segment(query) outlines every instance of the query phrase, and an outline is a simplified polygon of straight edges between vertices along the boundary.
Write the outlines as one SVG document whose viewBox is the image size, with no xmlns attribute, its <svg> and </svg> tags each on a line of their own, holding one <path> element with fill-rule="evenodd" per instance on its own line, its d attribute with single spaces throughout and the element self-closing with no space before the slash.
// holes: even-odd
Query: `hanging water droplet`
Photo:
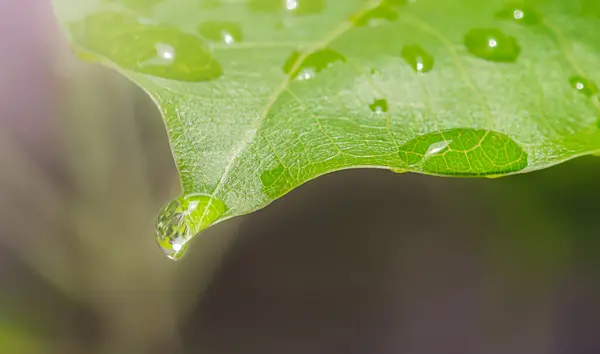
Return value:
<svg viewBox="0 0 600 354">
<path fill-rule="evenodd" d="M 301 55 L 299 52 L 293 52 L 286 61 L 283 67 L 284 72 L 294 78 L 301 80 L 308 80 L 314 78 L 317 74 L 330 67 L 336 62 L 345 62 L 346 58 L 341 54 L 336 51 L 326 48 L 314 52 L 305 57 L 300 65 L 296 65 Z"/>
<path fill-rule="evenodd" d="M 392 22 L 397 20 L 399 16 L 396 10 L 392 8 L 384 2 L 378 6 L 358 15 L 351 19 L 355 26 L 359 27 L 364 26 L 374 26 L 382 22 Z"/>
<path fill-rule="evenodd" d="M 499 62 L 515 62 L 520 53 L 520 48 L 515 38 L 507 35 L 497 29 L 473 29 L 466 34 L 465 39 L 465 43 L 469 52 L 476 56 L 487 60 Z"/>
<path fill-rule="evenodd" d="M 241 42 L 243 39 L 243 35 L 241 27 L 237 24 L 232 22 L 211 22 L 205 22 L 199 25 L 198 31 L 203 37 L 213 41 L 220 42 L 227 44 L 232 44 L 236 42 Z"/>
<path fill-rule="evenodd" d="M 409 141 L 400 147 L 399 156 L 406 164 L 423 172 L 444 175 L 482 176 L 487 175 L 496 175 L 519 171 L 527 167 L 527 155 L 520 145 L 505 134 L 487 130 L 466 128 L 458 128 L 425 134 Z"/>
<path fill-rule="evenodd" d="M 434 65 L 434 58 L 428 53 L 419 45 L 410 45 L 404 47 L 402 51 L 401 55 L 408 64 L 417 72 L 421 74 L 431 71 Z"/>
<path fill-rule="evenodd" d="M 509 3 L 496 13 L 496 18 L 503 20 L 507 20 L 515 22 L 519 24 L 528 25 L 535 25 L 541 22 L 542 19 L 541 14 L 532 8 L 522 3 Z"/>
<path fill-rule="evenodd" d="M 177 260 L 181 259 L 185 253 L 192 238 L 215 222 L 224 214 L 226 207 L 223 202 L 208 195 L 200 194 L 188 194 L 175 199 L 166 205 L 159 214 L 155 227 L 156 239 L 160 248 L 170 259 Z"/>
<path fill-rule="evenodd" d="M 589 97 L 593 96 L 599 92 L 598 86 L 592 81 L 588 79 L 581 76 L 574 76 L 568 79 L 572 87 L 576 89 L 579 92 Z"/>
<path fill-rule="evenodd" d="M 251 10 L 261 12 L 280 12 L 284 11 L 290 13 L 301 16 L 304 15 L 308 15 L 318 13 L 323 11 L 325 6 L 325 0 L 247 0 L 248 5 Z"/>
<path fill-rule="evenodd" d="M 387 113 L 388 111 L 388 107 L 387 100 L 383 99 L 375 99 L 373 103 L 369 105 L 370 110 L 377 114 Z"/>
<path fill-rule="evenodd" d="M 86 51 L 101 58 L 109 60 L 123 68 L 150 75 L 181 81 L 207 81 L 215 79 L 221 76 L 223 72 L 221 66 L 206 47 L 201 39 L 168 26 L 143 23 L 132 16 L 114 12 L 105 12 L 88 16 L 81 22 L 72 25 L 75 43 Z"/>
</svg>

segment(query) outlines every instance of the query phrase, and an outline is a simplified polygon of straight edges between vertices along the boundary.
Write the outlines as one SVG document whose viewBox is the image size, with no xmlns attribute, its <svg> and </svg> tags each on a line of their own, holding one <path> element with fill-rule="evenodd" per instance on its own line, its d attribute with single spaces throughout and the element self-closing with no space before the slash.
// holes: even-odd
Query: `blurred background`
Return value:
<svg viewBox="0 0 600 354">
<path fill-rule="evenodd" d="M 371 170 L 346 171 L 322 177 L 303 186 L 259 212 L 215 226 L 196 239 L 183 262 L 168 261 L 153 242 L 154 219 L 162 204 L 179 194 L 179 184 L 162 121 L 150 100 L 136 87 L 109 70 L 76 61 L 54 20 L 49 0 L 0 0 L 0 239 L 0 354 L 60 353 L 137 354 L 171 353 L 246 354 L 458 353 L 600 354 L 600 188 L 600 158 L 586 157 L 544 171 L 501 179 L 449 179 Z"/>
</svg>

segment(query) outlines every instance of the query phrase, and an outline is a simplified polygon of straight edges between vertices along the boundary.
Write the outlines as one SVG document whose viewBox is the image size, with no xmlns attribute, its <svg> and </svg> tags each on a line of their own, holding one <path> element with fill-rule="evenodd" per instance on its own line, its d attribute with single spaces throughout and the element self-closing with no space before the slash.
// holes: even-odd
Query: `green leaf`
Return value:
<svg viewBox="0 0 600 354">
<path fill-rule="evenodd" d="M 497 176 L 538 170 L 578 156 L 600 152 L 600 135 L 597 122 L 600 111 L 600 7 L 595 0 L 530 0 L 521 3 L 496 0 L 223 0 L 54 0 L 56 11 L 79 54 L 117 69 L 140 86 L 153 98 L 163 115 L 185 195 L 208 196 L 200 205 L 206 210 L 222 209 L 217 218 L 210 212 L 212 222 L 255 211 L 305 182 L 323 174 L 347 168 L 370 167 L 448 176 Z"/>
</svg>

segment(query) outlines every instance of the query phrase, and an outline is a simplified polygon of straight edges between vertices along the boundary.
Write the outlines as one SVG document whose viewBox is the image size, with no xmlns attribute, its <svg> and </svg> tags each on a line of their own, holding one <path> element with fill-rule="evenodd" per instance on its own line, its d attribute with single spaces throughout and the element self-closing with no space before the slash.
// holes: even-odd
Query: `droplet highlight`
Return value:
<svg viewBox="0 0 600 354">
<path fill-rule="evenodd" d="M 346 62 L 346 58 L 339 52 L 326 48 L 314 52 L 305 57 L 299 66 L 297 63 L 301 56 L 300 52 L 293 52 L 286 61 L 283 67 L 283 71 L 288 74 L 293 78 L 300 80 L 309 80 L 314 78 L 319 73 L 332 66 L 337 62 Z"/>
<path fill-rule="evenodd" d="M 407 142 L 400 147 L 399 156 L 406 164 L 422 172 L 443 175 L 480 176 L 504 174 L 523 170 L 528 165 L 528 155 L 519 144 L 505 134 L 483 129 L 458 128 L 425 134 Z"/>
<path fill-rule="evenodd" d="M 401 53 L 401 55 L 404 59 L 417 73 L 421 74 L 426 73 L 432 70 L 434 66 L 434 58 L 419 45 L 410 45 L 404 47 Z"/>
<path fill-rule="evenodd" d="M 158 217 L 155 228 L 157 242 L 160 248 L 169 259 L 178 260 L 184 256 L 189 244 L 193 237 L 216 222 L 226 212 L 226 207 L 223 202 L 208 195 L 200 194 L 189 194 L 177 198 L 170 202 L 163 208 Z"/>
<path fill-rule="evenodd" d="M 253 11 L 262 12 L 287 12 L 299 16 L 315 14 L 323 11 L 325 7 L 325 0 L 247 0 L 248 7 Z"/>
<path fill-rule="evenodd" d="M 470 53 L 480 58 L 491 61 L 500 62 L 515 62 L 520 53 L 520 48 L 515 38 L 507 35 L 499 29 L 473 29 L 467 33 L 464 40 L 467 48 Z"/>
<path fill-rule="evenodd" d="M 243 33 L 241 28 L 238 24 L 231 22 L 214 22 L 204 22 L 198 26 L 198 31 L 200 35 L 207 39 L 217 42 L 221 42 L 225 44 L 231 44 L 243 41 Z"/>
<path fill-rule="evenodd" d="M 519 24 L 524 25 L 534 25 L 538 24 L 542 21 L 542 17 L 540 13 L 534 9 L 522 3 L 511 3 L 507 4 L 495 14 L 496 18 L 502 20 L 512 21 Z"/>
<path fill-rule="evenodd" d="M 388 105 L 387 100 L 383 99 L 375 99 L 373 103 L 369 105 L 370 110 L 377 114 L 381 114 L 389 112 L 388 111 Z"/>
<path fill-rule="evenodd" d="M 574 76 L 569 78 L 569 81 L 572 87 L 578 91 L 586 96 L 591 97 L 599 92 L 598 86 L 592 81 L 584 77 L 580 76 Z"/>
<path fill-rule="evenodd" d="M 174 80 L 195 82 L 213 80 L 221 76 L 223 72 L 221 65 L 212 55 L 201 39 L 169 26 L 155 24 L 143 23 L 132 16 L 114 12 L 105 12 L 89 16 L 81 22 L 73 23 L 72 28 L 76 44 L 89 53 L 111 61 L 122 68 L 150 75 Z"/>
</svg>

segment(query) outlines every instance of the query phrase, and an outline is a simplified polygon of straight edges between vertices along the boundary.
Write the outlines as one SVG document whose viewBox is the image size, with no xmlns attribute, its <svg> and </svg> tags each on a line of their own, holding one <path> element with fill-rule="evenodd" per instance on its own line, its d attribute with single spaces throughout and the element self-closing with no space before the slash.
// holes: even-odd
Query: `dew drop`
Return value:
<svg viewBox="0 0 600 354">
<path fill-rule="evenodd" d="M 375 99 L 373 103 L 369 105 L 369 107 L 374 113 L 378 114 L 387 113 L 388 111 L 388 105 L 387 100 L 383 99 Z"/>
<path fill-rule="evenodd" d="M 175 80 L 196 82 L 213 80 L 221 76 L 223 72 L 222 67 L 212 55 L 200 38 L 183 32 L 173 27 L 162 25 L 142 23 L 132 16 L 113 12 L 105 12 L 88 16 L 83 21 L 72 25 L 75 40 L 77 44 L 91 54 L 110 60 L 123 68 L 154 76 Z"/>
<path fill-rule="evenodd" d="M 325 7 L 325 0 L 247 0 L 247 4 L 251 10 L 259 12 L 288 12 L 299 16 L 315 14 L 323 11 Z"/>
<path fill-rule="evenodd" d="M 409 141 L 400 147 L 399 156 L 406 164 L 423 172 L 444 175 L 481 176 L 502 174 L 519 171 L 527 167 L 527 155 L 519 144 L 505 134 L 487 130 L 466 128 L 458 128 L 425 134 Z"/>
<path fill-rule="evenodd" d="M 515 22 L 519 24 L 526 25 L 535 25 L 541 22 L 542 19 L 541 14 L 532 8 L 525 5 L 521 3 L 509 3 L 496 13 L 496 18 L 503 20 L 507 20 Z"/>
<path fill-rule="evenodd" d="M 434 65 L 434 58 L 428 53 L 419 45 L 410 45 L 404 47 L 402 51 L 401 55 L 408 64 L 417 72 L 421 74 L 431 71 Z"/>
<path fill-rule="evenodd" d="M 214 22 L 204 22 L 198 26 L 198 32 L 205 38 L 214 41 L 218 42 L 222 42 L 226 44 L 231 44 L 243 41 L 243 35 L 241 27 L 237 24 L 232 22 Z"/>
<path fill-rule="evenodd" d="M 399 16 L 397 11 L 388 5 L 384 2 L 378 6 L 367 11 L 351 19 L 355 26 L 359 27 L 366 26 L 374 26 L 382 22 L 392 22 L 398 20 Z"/>
<path fill-rule="evenodd" d="M 589 97 L 593 96 L 599 92 L 598 86 L 592 81 L 588 79 L 581 76 L 574 76 L 568 79 L 572 87 L 576 89 L 579 92 Z"/>
<path fill-rule="evenodd" d="M 471 54 L 486 60 L 498 62 L 515 62 L 520 53 L 520 48 L 515 38 L 510 36 L 508 36 L 498 29 L 473 29 L 466 34 L 465 39 L 465 43 L 468 50 Z"/>
<path fill-rule="evenodd" d="M 346 58 L 338 52 L 327 48 L 321 49 L 314 52 L 305 57 L 300 65 L 296 65 L 301 55 L 299 52 L 293 52 L 286 61 L 283 67 L 283 71 L 290 76 L 299 80 L 309 80 L 314 78 L 317 74 L 330 67 L 336 62 L 345 62 Z"/>
<path fill-rule="evenodd" d="M 226 207 L 223 202 L 208 195 L 200 194 L 189 194 L 177 198 L 168 203 L 162 210 L 158 216 L 155 228 L 157 242 L 160 248 L 169 259 L 176 260 L 181 259 L 184 255 L 192 238 L 205 229 L 212 225 L 224 214 Z"/>
</svg>

